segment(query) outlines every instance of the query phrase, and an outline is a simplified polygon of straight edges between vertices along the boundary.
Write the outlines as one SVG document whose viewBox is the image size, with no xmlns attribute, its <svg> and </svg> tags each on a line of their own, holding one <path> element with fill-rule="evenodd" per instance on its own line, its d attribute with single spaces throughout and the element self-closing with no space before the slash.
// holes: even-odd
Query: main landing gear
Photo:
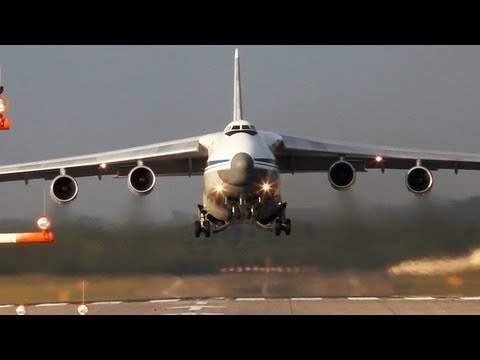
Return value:
<svg viewBox="0 0 480 360">
<path fill-rule="evenodd" d="M 288 218 L 286 218 L 286 209 L 287 203 L 282 203 L 280 204 L 279 205 L 279 215 L 280 216 L 275 219 L 274 227 L 274 231 L 276 236 L 279 236 L 282 230 L 284 230 L 287 236 L 291 234 L 291 220 Z"/>
<path fill-rule="evenodd" d="M 204 232 L 206 238 L 210 237 L 211 231 L 211 222 L 205 218 L 207 213 L 205 209 L 204 209 L 202 205 L 198 205 L 199 211 L 199 220 L 195 221 L 194 225 L 195 235 L 198 238 L 202 232 Z"/>
</svg>

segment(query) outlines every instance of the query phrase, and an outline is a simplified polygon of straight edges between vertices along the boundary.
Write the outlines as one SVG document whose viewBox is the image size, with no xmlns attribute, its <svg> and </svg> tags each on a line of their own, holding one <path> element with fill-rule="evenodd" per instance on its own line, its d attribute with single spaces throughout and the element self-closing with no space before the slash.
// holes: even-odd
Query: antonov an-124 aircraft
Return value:
<svg viewBox="0 0 480 360">
<path fill-rule="evenodd" d="M 203 202 L 198 205 L 198 219 L 194 224 L 195 237 L 203 233 L 207 236 L 238 224 L 251 224 L 280 235 L 283 230 L 289 236 L 292 230 L 291 220 L 286 216 L 286 203 L 281 196 L 281 174 L 326 172 L 333 188 L 340 191 L 349 189 L 354 183 L 357 172 L 364 172 L 368 169 L 406 169 L 406 189 L 417 195 L 424 195 L 432 189 L 433 181 L 432 171 L 440 169 L 467 170 L 480 170 L 480 155 L 371 145 L 292 136 L 257 129 L 253 123 L 242 117 L 241 85 L 238 48 L 234 55 L 234 75 L 233 120 L 220 132 L 155 144 L 100 153 L 10 165 L 0 166 L 0 181 L 28 181 L 34 179 L 51 180 L 50 191 L 51 198 L 58 204 L 67 204 L 77 197 L 79 189 L 76 177 L 115 175 L 119 177 L 126 177 L 129 190 L 136 195 L 145 196 L 152 192 L 156 183 L 156 177 L 169 176 L 203 176 Z"/>
</svg>

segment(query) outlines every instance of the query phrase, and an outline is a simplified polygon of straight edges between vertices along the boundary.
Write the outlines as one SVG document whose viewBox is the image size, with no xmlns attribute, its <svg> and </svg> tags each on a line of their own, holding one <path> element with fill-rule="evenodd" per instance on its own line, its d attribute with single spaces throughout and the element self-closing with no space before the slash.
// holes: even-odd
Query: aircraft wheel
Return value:
<svg viewBox="0 0 480 360">
<path fill-rule="evenodd" d="M 275 225 L 274 229 L 275 233 L 275 236 L 279 236 L 281 232 L 282 228 L 281 220 L 277 218 L 275 221 Z"/>
<path fill-rule="evenodd" d="M 210 225 L 211 224 L 210 221 L 204 221 L 204 229 L 205 235 L 207 238 L 210 237 L 211 228 Z"/>
<path fill-rule="evenodd" d="M 196 220 L 198 221 L 195 221 L 194 225 L 195 231 L 195 237 L 197 238 L 199 237 L 201 232 L 202 232 L 202 230 L 201 226 L 200 221 Z"/>
<path fill-rule="evenodd" d="M 285 224 L 285 231 L 286 235 L 290 235 L 291 233 L 291 221 L 288 217 L 288 219 L 286 219 Z"/>
</svg>

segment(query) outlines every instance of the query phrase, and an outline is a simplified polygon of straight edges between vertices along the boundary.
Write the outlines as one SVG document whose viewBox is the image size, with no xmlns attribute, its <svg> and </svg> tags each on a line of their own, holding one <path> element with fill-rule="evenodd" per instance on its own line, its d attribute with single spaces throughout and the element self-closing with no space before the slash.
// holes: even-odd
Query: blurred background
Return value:
<svg viewBox="0 0 480 360">
<path fill-rule="evenodd" d="M 434 202 L 420 197 L 416 206 L 372 207 L 359 206 L 353 198 L 341 200 L 341 206 L 331 211 L 316 209 L 290 209 L 295 232 L 289 237 L 278 237 L 249 226 L 234 227 L 209 238 L 193 238 L 192 214 L 172 213 L 173 220 L 166 222 L 152 222 L 140 206 L 131 212 L 124 224 L 108 225 L 93 217 L 71 217 L 61 209 L 53 214 L 56 241 L 52 244 L 3 245 L 0 252 L 0 302 L 81 301 L 81 281 L 86 281 L 88 299 L 92 300 L 119 299 L 147 299 L 160 297 L 247 296 L 397 296 L 406 295 L 473 296 L 479 294 L 480 278 L 480 225 L 476 216 L 480 211 L 480 196 L 453 202 Z M 6 232 L 35 228 L 33 221 L 11 221 L 3 222 L 0 231 Z"/>
</svg>

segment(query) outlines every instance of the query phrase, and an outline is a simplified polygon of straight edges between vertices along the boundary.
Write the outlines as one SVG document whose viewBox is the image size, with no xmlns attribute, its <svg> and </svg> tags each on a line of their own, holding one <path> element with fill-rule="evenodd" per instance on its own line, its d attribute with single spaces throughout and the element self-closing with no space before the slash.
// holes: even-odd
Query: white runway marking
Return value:
<svg viewBox="0 0 480 360">
<path fill-rule="evenodd" d="M 263 298 L 236 298 L 235 301 L 264 301 L 267 299 Z"/>
<path fill-rule="evenodd" d="M 15 305 L 8 304 L 6 305 L 0 305 L 0 308 L 7 308 L 12 307 Z"/>
<path fill-rule="evenodd" d="M 402 299 L 407 300 L 415 300 L 422 301 L 431 300 L 435 300 L 435 298 L 434 297 L 430 297 L 426 296 L 428 297 L 405 297 Z"/>
<path fill-rule="evenodd" d="M 190 306 L 179 306 L 169 307 L 169 309 L 187 309 L 190 311 L 196 311 L 200 310 L 204 308 L 223 308 L 226 306 L 222 306 L 204 305 L 192 305 Z"/>
<path fill-rule="evenodd" d="M 292 301 L 319 301 L 324 299 L 320 297 L 314 297 L 308 298 L 310 297 L 306 297 L 304 298 L 301 297 L 297 298 L 291 298 Z"/>
<path fill-rule="evenodd" d="M 69 303 L 46 303 L 42 304 L 32 305 L 32 307 L 47 307 L 62 306 L 69 305 Z"/>
<path fill-rule="evenodd" d="M 199 315 L 225 315 L 225 313 L 208 313 L 204 312 L 206 313 L 199 313 Z"/>
<path fill-rule="evenodd" d="M 377 297 L 349 297 L 346 299 L 350 300 L 354 300 L 354 301 L 358 300 L 360 301 L 364 301 L 379 300 L 379 298 Z"/>
<path fill-rule="evenodd" d="M 122 301 L 100 301 L 98 302 L 94 302 L 87 305 L 112 305 L 125 303 Z"/>
<path fill-rule="evenodd" d="M 191 315 L 192 314 L 200 314 L 195 312 L 200 311 L 205 308 L 225 308 L 225 306 L 223 306 L 207 305 L 209 301 L 202 300 L 204 301 L 196 301 L 194 305 L 178 306 L 172 306 L 168 308 L 171 309 L 188 309 Z M 217 314 L 215 313 L 200 313 L 203 314 Z"/>
<path fill-rule="evenodd" d="M 150 303 L 160 303 L 177 302 L 181 300 L 179 299 L 160 299 L 156 300 L 152 300 L 148 301 Z"/>
<path fill-rule="evenodd" d="M 478 300 L 476 301 L 480 300 L 480 296 L 474 296 L 470 297 L 461 297 L 458 299 L 463 300 L 469 301 L 474 300 Z"/>
<path fill-rule="evenodd" d="M 201 313 L 189 312 L 187 313 L 175 313 L 159 314 L 162 315 L 174 316 L 183 315 L 181 316 L 186 315 L 226 315 L 223 313 Z"/>
</svg>

